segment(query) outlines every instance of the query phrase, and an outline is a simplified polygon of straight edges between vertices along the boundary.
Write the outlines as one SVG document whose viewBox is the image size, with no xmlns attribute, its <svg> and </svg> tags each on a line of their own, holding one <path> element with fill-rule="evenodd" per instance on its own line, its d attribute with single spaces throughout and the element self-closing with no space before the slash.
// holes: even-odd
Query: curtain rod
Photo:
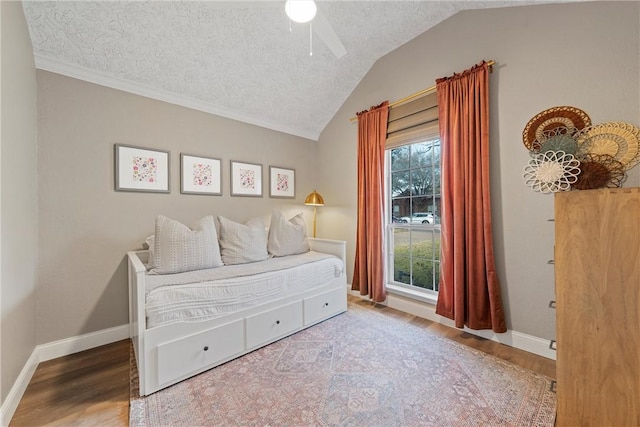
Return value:
<svg viewBox="0 0 640 427">
<path fill-rule="evenodd" d="M 435 85 L 428 88 L 421 90 L 406 97 L 389 104 L 389 108 L 393 108 L 393 107 L 403 103 L 420 96 L 431 92 L 435 91 L 437 86 Z M 490 60 L 486 62 L 492 71 L 492 67 L 495 63 L 495 60 Z M 350 122 L 357 120 L 357 116 L 356 116 L 349 119 Z"/>
</svg>

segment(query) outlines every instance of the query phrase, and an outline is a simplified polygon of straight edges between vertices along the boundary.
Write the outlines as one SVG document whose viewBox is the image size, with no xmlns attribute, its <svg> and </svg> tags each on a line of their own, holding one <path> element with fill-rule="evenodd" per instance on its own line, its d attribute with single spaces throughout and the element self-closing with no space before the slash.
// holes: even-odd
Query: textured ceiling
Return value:
<svg viewBox="0 0 640 427">
<path fill-rule="evenodd" d="M 38 68 L 58 73 L 315 140 L 326 125 L 377 59 L 462 9 L 500 7 L 525 3 L 516 1 L 317 1 L 318 7 L 346 49 L 346 54 L 338 59 L 315 33 L 313 39 L 313 56 L 309 55 L 310 32 L 308 24 L 292 24 L 284 14 L 284 0 L 255 2 L 177 1 L 77 1 L 25 1 L 23 5 Z"/>
</svg>

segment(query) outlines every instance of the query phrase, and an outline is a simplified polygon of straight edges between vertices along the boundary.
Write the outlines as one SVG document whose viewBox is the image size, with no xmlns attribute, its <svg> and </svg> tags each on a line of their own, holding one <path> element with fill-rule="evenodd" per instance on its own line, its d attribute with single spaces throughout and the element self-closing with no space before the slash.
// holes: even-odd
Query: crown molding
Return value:
<svg viewBox="0 0 640 427">
<path fill-rule="evenodd" d="M 53 58 L 34 53 L 35 65 L 37 69 L 51 72 L 130 93 L 200 111 L 276 131 L 315 141 L 319 140 L 319 133 L 313 133 L 264 120 L 230 109 L 208 103 L 186 96 L 150 87 L 73 64 Z"/>
</svg>

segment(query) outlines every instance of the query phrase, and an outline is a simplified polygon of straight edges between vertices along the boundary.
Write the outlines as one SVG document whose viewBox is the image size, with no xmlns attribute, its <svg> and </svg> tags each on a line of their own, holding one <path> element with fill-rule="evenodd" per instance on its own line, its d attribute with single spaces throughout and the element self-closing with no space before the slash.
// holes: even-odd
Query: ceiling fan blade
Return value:
<svg viewBox="0 0 640 427">
<path fill-rule="evenodd" d="M 319 8 L 316 14 L 312 21 L 312 29 L 316 34 L 325 44 L 338 59 L 346 54 L 346 49 L 340 40 L 326 17 Z M 237 9 L 248 9 L 265 8 L 282 7 L 284 12 L 284 1 L 261 0 L 253 1 L 239 1 L 212 1 L 205 3 L 212 9 L 224 10 Z"/>
<path fill-rule="evenodd" d="M 338 37 L 325 15 L 318 9 L 317 13 L 312 22 L 312 27 L 317 36 L 324 42 L 337 58 L 340 58 L 346 54 L 346 49 Z"/>
</svg>

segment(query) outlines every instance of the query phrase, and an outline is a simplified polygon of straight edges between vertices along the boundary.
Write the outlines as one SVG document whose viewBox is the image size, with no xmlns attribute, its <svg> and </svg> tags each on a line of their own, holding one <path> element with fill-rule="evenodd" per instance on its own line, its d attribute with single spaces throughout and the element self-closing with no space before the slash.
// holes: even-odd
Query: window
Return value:
<svg viewBox="0 0 640 427">
<path fill-rule="evenodd" d="M 436 295 L 438 290 L 440 266 L 440 240 L 441 186 L 440 140 L 436 136 L 432 139 L 387 149 L 387 165 L 388 189 L 387 194 L 388 228 L 387 248 L 389 272 L 388 282 L 396 286 Z"/>
</svg>

